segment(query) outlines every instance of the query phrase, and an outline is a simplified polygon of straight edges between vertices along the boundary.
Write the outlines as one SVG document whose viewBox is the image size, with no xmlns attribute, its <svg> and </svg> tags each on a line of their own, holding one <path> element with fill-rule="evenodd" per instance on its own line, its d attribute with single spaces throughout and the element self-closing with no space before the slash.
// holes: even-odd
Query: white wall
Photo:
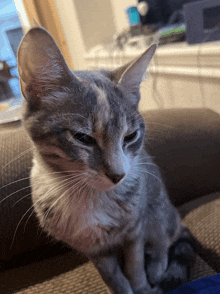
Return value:
<svg viewBox="0 0 220 294">
<path fill-rule="evenodd" d="M 116 31 L 116 27 L 114 21 L 112 6 L 110 0 L 80 0 L 73 0 L 78 18 L 83 37 L 86 49 L 89 50 L 95 46 L 101 44 L 105 44 L 107 45 L 111 43 L 113 39 L 113 35 L 114 35 Z"/>
</svg>

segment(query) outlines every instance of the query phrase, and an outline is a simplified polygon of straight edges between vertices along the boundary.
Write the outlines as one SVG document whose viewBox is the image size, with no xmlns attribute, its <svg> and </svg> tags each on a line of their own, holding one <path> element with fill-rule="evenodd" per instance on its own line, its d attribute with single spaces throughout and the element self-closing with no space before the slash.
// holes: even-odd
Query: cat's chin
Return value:
<svg viewBox="0 0 220 294">
<path fill-rule="evenodd" d="M 103 174 L 97 174 L 96 172 L 89 170 L 87 172 L 90 177 L 90 179 L 88 182 L 88 186 L 92 188 L 93 190 L 101 192 L 106 192 L 111 190 L 118 186 L 123 182 L 126 177 L 126 176 L 117 183 L 115 184 L 107 177 Z"/>
<path fill-rule="evenodd" d="M 90 184 L 91 188 L 92 188 L 97 191 L 101 192 L 105 192 L 109 191 L 113 189 L 121 184 L 123 180 L 116 184 L 114 184 L 110 181 L 108 180 L 104 180 L 102 181 L 95 181 L 91 183 Z"/>
<path fill-rule="evenodd" d="M 95 190 L 101 192 L 106 192 L 110 190 L 111 190 L 117 186 L 117 185 L 109 183 L 111 184 L 108 184 L 104 183 L 100 184 L 102 183 L 97 184 L 93 183 L 95 184 L 90 184 L 91 187 Z"/>
</svg>

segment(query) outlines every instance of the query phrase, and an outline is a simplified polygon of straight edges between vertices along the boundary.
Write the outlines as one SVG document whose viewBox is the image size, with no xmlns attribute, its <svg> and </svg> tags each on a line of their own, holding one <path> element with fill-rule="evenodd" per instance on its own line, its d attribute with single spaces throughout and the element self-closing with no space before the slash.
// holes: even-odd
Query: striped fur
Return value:
<svg viewBox="0 0 220 294">
<path fill-rule="evenodd" d="M 50 35 L 42 28 L 34 28 L 25 35 L 18 50 L 18 66 L 21 88 L 24 98 L 23 123 L 35 147 L 33 166 L 31 174 L 32 196 L 34 207 L 42 227 L 49 234 L 82 252 L 93 261 L 112 293 L 129 294 L 164 293 L 187 281 L 189 268 L 193 255 L 189 232 L 182 225 L 178 213 L 169 200 L 158 168 L 147 153 L 145 141 L 145 124 L 138 110 L 138 103 L 140 98 L 139 87 L 144 73 L 157 47 L 153 44 L 145 53 L 136 60 L 113 72 L 97 71 L 71 72 L 58 48 Z"/>
</svg>

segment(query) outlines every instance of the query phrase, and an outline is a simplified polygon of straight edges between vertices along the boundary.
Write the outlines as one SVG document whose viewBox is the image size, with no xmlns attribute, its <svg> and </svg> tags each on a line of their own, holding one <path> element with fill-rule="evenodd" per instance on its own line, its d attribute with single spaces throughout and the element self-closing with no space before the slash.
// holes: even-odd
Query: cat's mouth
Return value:
<svg viewBox="0 0 220 294">
<path fill-rule="evenodd" d="M 90 186 L 94 189 L 98 191 L 108 191 L 120 185 L 124 180 L 126 176 L 126 175 L 121 176 L 121 177 L 116 180 L 117 179 L 111 179 L 105 174 L 99 174 L 90 172 L 91 180 L 88 186 Z"/>
</svg>

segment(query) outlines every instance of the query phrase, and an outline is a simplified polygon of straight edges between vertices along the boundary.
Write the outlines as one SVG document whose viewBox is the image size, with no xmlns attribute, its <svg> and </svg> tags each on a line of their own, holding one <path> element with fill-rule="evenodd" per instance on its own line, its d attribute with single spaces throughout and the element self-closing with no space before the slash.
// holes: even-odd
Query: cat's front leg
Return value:
<svg viewBox="0 0 220 294">
<path fill-rule="evenodd" d="M 110 293 L 115 294 L 133 294 L 133 292 L 129 282 L 122 272 L 116 256 L 112 255 L 108 255 L 110 256 L 104 256 L 93 258 L 91 259 L 94 264 L 95 265 L 107 286 L 109 287 Z"/>
<path fill-rule="evenodd" d="M 124 247 L 123 249 L 124 259 L 124 272 L 128 279 L 135 294 L 147 294 L 151 289 L 150 285 L 147 280 L 145 269 L 144 250 L 144 245 L 145 245 L 144 241 L 140 238 L 136 238 L 136 240 L 128 242 Z"/>
<path fill-rule="evenodd" d="M 165 271 L 167 269 L 168 261 L 168 249 L 164 248 L 163 249 L 157 250 L 155 249 L 151 255 L 149 262 L 147 264 L 147 275 L 148 279 L 151 284 L 155 284 L 158 280 L 159 281 L 162 275 Z"/>
</svg>

